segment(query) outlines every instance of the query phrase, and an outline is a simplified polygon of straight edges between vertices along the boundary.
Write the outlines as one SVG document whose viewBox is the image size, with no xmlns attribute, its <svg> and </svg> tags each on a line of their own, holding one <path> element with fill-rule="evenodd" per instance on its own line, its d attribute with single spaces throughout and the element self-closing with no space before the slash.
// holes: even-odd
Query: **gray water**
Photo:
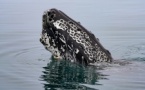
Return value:
<svg viewBox="0 0 145 90">
<path fill-rule="evenodd" d="M 145 0 L 81 0 L 40 0 L 0 0 L 0 90 L 57 90 L 55 89 L 62 90 L 118 90 L 145 90 Z M 61 10 L 71 17 L 77 21 L 80 21 L 82 25 L 95 34 L 95 36 L 99 38 L 102 45 L 110 51 L 115 60 L 124 61 L 130 62 L 130 64 L 124 65 L 114 64 L 110 66 L 100 70 L 93 66 L 85 67 L 73 64 L 69 62 L 59 61 L 58 62 L 51 60 L 51 54 L 40 44 L 39 39 L 42 27 L 42 17 L 43 11 L 50 8 L 56 8 Z"/>
</svg>

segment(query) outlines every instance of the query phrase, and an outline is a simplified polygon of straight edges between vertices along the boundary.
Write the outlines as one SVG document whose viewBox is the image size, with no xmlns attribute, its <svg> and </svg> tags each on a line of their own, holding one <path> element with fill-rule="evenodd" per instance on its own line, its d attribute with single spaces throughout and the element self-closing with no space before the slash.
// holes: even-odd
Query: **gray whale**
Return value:
<svg viewBox="0 0 145 90">
<path fill-rule="evenodd" d="M 80 23 L 72 19 L 64 13 L 62 11 L 52 8 L 52 9 L 45 11 L 42 18 L 42 32 L 41 36 L 40 41 L 44 46 L 47 50 L 51 52 L 53 56 L 57 57 L 55 58 L 60 58 L 73 61 L 74 62 L 78 62 L 86 65 L 97 62 L 112 62 L 113 59 L 110 52 L 101 45 L 98 38 L 96 38 L 94 34 L 93 34 L 82 26 Z"/>
</svg>

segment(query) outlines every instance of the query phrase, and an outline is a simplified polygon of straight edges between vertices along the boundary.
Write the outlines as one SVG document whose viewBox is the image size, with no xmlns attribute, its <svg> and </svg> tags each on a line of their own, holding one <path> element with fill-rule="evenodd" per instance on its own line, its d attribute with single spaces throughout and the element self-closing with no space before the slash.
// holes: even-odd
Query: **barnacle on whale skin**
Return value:
<svg viewBox="0 0 145 90">
<path fill-rule="evenodd" d="M 40 39 L 40 41 L 48 51 L 50 51 L 54 57 L 58 58 L 62 57 L 64 59 L 71 59 L 71 61 L 76 61 L 82 64 L 86 64 L 87 65 L 91 63 L 100 62 L 112 62 L 113 59 L 110 52 L 103 47 L 99 41 L 99 39 L 95 37 L 96 36 L 82 26 L 79 22 L 77 22 L 71 18 L 61 11 L 53 8 L 54 9 L 46 10 L 44 13 L 42 19 L 42 35 Z M 69 58 L 70 57 L 72 58 Z"/>
</svg>

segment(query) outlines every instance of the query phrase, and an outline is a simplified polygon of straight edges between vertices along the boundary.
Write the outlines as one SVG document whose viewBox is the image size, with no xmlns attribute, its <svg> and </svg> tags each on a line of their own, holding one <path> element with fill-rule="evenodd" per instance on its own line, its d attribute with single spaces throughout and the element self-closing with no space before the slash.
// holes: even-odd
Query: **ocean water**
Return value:
<svg viewBox="0 0 145 90">
<path fill-rule="evenodd" d="M 67 0 L 28 0 L 0 0 L 0 90 L 145 90 L 145 1 L 143 0 L 84 0 L 86 1 L 78 0 L 69 1 Z M 39 41 L 40 35 L 42 28 L 42 15 L 44 11 L 51 8 L 56 8 L 61 10 L 69 16 L 75 20 L 81 22 L 82 25 L 93 33 L 94 33 L 97 38 L 99 38 L 103 46 L 111 52 L 114 59 L 118 62 L 129 62 L 129 64 L 113 64 L 101 69 L 97 67 L 93 66 L 86 67 L 68 62 L 62 61 L 56 61 L 51 58 L 51 54 L 47 51 L 44 48 Z"/>
</svg>

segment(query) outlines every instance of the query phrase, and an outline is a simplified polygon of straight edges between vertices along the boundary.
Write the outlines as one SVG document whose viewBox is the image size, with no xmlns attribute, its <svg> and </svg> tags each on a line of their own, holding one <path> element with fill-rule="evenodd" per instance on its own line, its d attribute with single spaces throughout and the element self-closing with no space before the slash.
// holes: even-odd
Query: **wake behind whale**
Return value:
<svg viewBox="0 0 145 90">
<path fill-rule="evenodd" d="M 90 64 L 97 62 L 97 63 L 104 62 L 112 62 L 113 59 L 110 52 L 104 48 L 96 37 L 91 32 L 86 29 L 78 22 L 72 19 L 61 11 L 56 9 L 51 9 L 44 12 L 42 22 L 43 20 L 42 29 L 42 35 L 40 39 L 40 41 L 48 51 L 50 51 L 55 58 L 61 58 L 66 60 L 70 60 L 74 62 L 78 62 L 81 64 L 89 65 Z"/>
</svg>

